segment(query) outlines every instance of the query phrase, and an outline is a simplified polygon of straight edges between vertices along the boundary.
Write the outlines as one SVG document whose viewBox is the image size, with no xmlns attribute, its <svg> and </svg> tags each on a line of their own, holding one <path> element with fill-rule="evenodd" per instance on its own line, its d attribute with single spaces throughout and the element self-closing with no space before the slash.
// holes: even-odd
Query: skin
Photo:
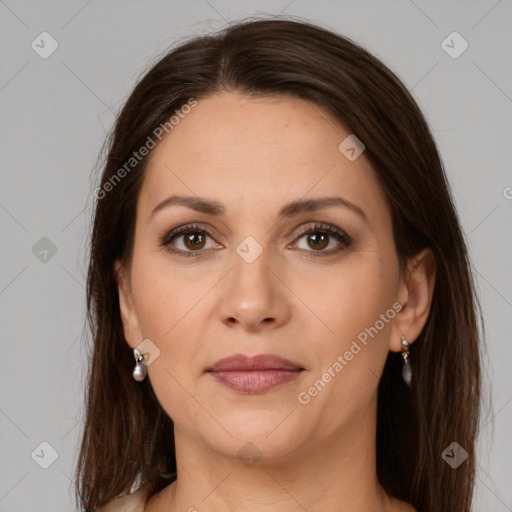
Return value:
<svg viewBox="0 0 512 512">
<path fill-rule="evenodd" d="M 161 352 L 148 367 L 148 377 L 163 408 L 174 421 L 178 479 L 149 500 L 144 511 L 298 511 L 415 511 L 412 506 L 386 496 L 376 477 L 375 433 L 378 383 L 389 351 L 400 351 L 402 334 L 412 344 L 425 324 L 431 304 L 435 273 L 431 251 L 424 250 L 400 273 L 394 242 L 389 207 L 364 154 L 350 162 L 337 148 L 350 132 L 320 107 L 299 99 L 278 96 L 254 99 L 228 92 L 202 99 L 153 150 L 138 201 L 134 248 L 131 262 L 115 265 L 125 337 L 130 349 L 149 338 Z M 300 364 L 305 370 L 297 379 L 260 394 L 248 395 L 223 386 L 204 370 L 223 357 L 238 354 L 275 354 Z M 396 301 L 403 307 L 307 405 L 298 402 L 298 393 L 308 390 L 349 347 L 358 334 L 374 324 Z M 330 207 L 279 220 L 276 213 L 288 201 L 339 195 L 364 210 L 366 220 L 347 207 Z M 172 194 L 210 198 L 225 204 L 225 217 L 218 217 L 174 205 L 149 216 L 153 208 Z M 317 222 L 332 224 L 347 233 L 354 242 L 347 247 L 330 235 L 328 247 L 319 249 L 308 235 L 297 236 L 300 227 L 312 226 Z M 191 223 L 200 224 L 204 242 L 186 245 L 183 234 L 172 241 L 175 248 L 203 255 L 189 258 L 172 253 L 159 242 L 173 228 Z M 262 247 L 262 253 L 250 264 L 235 249 L 249 235 Z M 236 455 L 248 442 L 257 463 L 246 464 Z M 339 247 L 343 250 L 327 256 L 307 257 Z"/>
</svg>

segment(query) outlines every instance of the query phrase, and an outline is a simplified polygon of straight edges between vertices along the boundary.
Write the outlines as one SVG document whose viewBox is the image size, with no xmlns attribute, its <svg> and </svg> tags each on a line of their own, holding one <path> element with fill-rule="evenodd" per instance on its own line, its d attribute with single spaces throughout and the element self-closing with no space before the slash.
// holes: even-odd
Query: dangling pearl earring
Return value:
<svg viewBox="0 0 512 512">
<path fill-rule="evenodd" d="M 409 345 L 407 341 L 403 335 L 401 339 L 402 347 L 402 356 L 404 360 L 402 371 L 402 376 L 407 386 L 411 387 L 412 376 L 412 372 L 409 353 Z"/>
<path fill-rule="evenodd" d="M 133 371 L 133 377 L 135 381 L 141 382 L 144 380 L 147 374 L 147 368 L 144 362 L 144 356 L 140 354 L 140 353 L 137 349 L 133 349 L 134 359 L 135 357 L 136 365 Z"/>
</svg>

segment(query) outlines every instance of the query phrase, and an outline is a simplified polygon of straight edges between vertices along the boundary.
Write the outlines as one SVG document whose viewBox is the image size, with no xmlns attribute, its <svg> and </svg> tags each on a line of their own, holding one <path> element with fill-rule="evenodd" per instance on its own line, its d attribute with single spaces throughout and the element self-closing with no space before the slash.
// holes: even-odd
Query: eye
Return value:
<svg viewBox="0 0 512 512">
<path fill-rule="evenodd" d="M 320 223 L 303 229 L 299 233 L 299 241 L 306 237 L 306 242 L 309 248 L 298 247 L 301 252 L 309 253 L 308 257 L 328 256 L 339 252 L 352 244 L 352 238 L 340 229 L 329 224 Z M 209 231 L 196 224 L 192 225 L 187 225 L 176 228 L 164 236 L 160 243 L 161 246 L 167 247 L 170 252 L 187 257 L 196 257 L 204 255 L 205 251 L 215 248 L 220 248 L 223 246 L 214 242 L 210 247 L 206 247 L 207 238 L 213 239 Z M 338 242 L 338 246 L 327 250 L 324 248 L 329 247 L 332 237 Z M 296 242 L 292 247 L 295 247 Z"/>
<path fill-rule="evenodd" d="M 306 237 L 306 243 L 308 247 L 300 249 L 310 253 L 308 257 L 328 256 L 339 252 L 352 244 L 352 238 L 343 231 L 336 227 L 329 224 L 324 224 L 320 223 L 306 228 L 299 233 L 299 240 Z M 338 246 L 325 251 L 324 249 L 329 246 L 332 238 L 338 241 Z"/>
<path fill-rule="evenodd" d="M 173 230 L 164 237 L 161 242 L 161 245 L 167 247 L 171 252 L 188 257 L 201 255 L 203 250 L 211 249 L 211 247 L 205 247 L 207 238 L 211 239 L 211 235 L 204 229 L 197 225 L 184 225 Z M 180 244 L 174 244 L 174 240 L 181 242 L 181 247 L 175 247 Z M 214 243 L 214 246 L 218 248 L 223 247 L 218 244 Z"/>
</svg>

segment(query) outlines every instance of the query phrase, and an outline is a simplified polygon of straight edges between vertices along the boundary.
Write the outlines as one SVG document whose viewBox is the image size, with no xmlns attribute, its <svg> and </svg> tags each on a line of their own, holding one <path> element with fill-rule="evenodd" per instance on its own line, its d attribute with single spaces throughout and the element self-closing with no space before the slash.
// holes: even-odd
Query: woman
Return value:
<svg viewBox="0 0 512 512">
<path fill-rule="evenodd" d="M 346 38 L 306 22 L 279 18 L 239 22 L 218 34 L 194 39 L 170 51 L 140 80 L 117 119 L 100 185 L 97 189 L 88 281 L 88 308 L 93 340 L 84 432 L 77 470 L 77 499 L 83 509 L 109 511 L 248 510 L 413 511 L 467 511 L 471 510 L 480 394 L 479 336 L 476 321 L 477 303 L 464 240 L 435 143 L 420 110 L 402 83 L 380 61 Z"/>
</svg>

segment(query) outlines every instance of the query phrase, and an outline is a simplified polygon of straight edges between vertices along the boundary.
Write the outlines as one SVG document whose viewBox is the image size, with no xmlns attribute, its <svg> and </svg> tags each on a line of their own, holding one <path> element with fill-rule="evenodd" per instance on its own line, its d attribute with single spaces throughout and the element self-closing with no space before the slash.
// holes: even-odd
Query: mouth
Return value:
<svg viewBox="0 0 512 512">
<path fill-rule="evenodd" d="M 205 371 L 211 374 L 218 382 L 234 390 L 246 393 L 253 394 L 262 393 L 278 386 L 292 381 L 299 377 L 306 369 L 288 360 L 274 355 L 266 354 L 262 354 L 251 357 L 238 354 L 217 361 L 214 365 Z"/>
</svg>

